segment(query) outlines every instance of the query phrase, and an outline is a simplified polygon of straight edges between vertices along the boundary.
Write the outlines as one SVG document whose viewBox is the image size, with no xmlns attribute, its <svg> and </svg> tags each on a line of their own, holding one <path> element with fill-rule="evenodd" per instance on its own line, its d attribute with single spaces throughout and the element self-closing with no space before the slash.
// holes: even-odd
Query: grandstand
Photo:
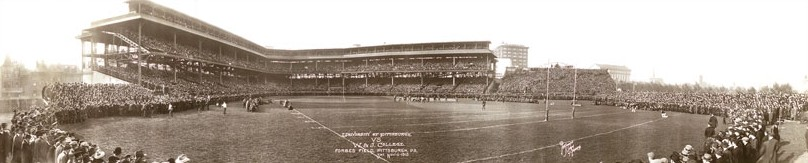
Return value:
<svg viewBox="0 0 808 163">
<path fill-rule="evenodd" d="M 93 22 L 79 37 L 83 44 L 90 43 L 90 50 L 82 55 L 84 60 L 89 60 L 91 68 L 95 71 L 152 89 L 188 93 L 196 95 L 235 92 L 248 89 L 250 94 L 264 93 L 309 94 L 388 94 L 392 90 L 409 94 L 483 94 L 493 75 L 494 57 L 489 49 L 490 41 L 441 42 L 385 45 L 347 48 L 295 50 L 266 49 L 241 37 L 192 17 L 149 1 L 134 0 L 128 1 L 129 13 Z M 95 51 L 99 46 L 103 46 L 104 51 Z"/>
</svg>

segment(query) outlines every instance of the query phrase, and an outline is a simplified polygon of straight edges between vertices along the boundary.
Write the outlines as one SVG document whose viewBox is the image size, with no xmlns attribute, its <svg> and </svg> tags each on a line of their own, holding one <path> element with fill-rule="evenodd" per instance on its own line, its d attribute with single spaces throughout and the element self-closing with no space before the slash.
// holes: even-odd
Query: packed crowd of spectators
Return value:
<svg viewBox="0 0 808 163">
<path fill-rule="evenodd" d="M 33 162 L 54 162 L 61 163 L 65 162 L 80 163 L 142 163 L 154 161 L 160 162 L 181 163 L 191 161 L 188 157 L 181 153 L 177 158 L 170 158 L 166 160 L 156 159 L 149 159 L 143 150 L 135 151 L 134 156 L 130 155 L 125 155 L 119 146 L 111 153 L 104 152 L 100 147 L 85 140 L 80 139 L 76 134 L 58 129 L 58 113 L 64 109 L 56 105 L 49 105 L 47 106 L 36 106 L 23 110 L 15 110 L 11 122 L 11 126 L 5 123 L 0 124 L 0 158 L 1 162 L 20 162 L 24 163 Z"/>
<path fill-rule="evenodd" d="M 127 29 L 120 28 L 111 30 L 111 32 L 120 34 L 125 37 L 133 41 L 140 39 L 140 46 L 150 50 L 186 58 L 196 59 L 212 63 L 256 70 L 275 72 L 314 73 L 333 73 L 343 71 L 357 72 L 378 71 L 428 71 L 451 70 L 488 70 L 489 68 L 483 59 L 461 59 L 455 62 L 449 59 L 435 60 L 424 62 L 420 60 L 413 60 L 399 61 L 394 63 L 387 60 L 375 61 L 369 64 L 359 61 L 355 63 L 343 65 L 342 63 L 334 62 L 324 62 L 316 64 L 312 62 L 300 63 L 280 63 L 268 62 L 268 60 L 249 60 L 245 58 L 236 58 L 232 55 L 219 54 L 216 52 L 196 46 L 189 46 L 182 44 L 175 44 L 168 40 L 162 39 L 148 35 L 139 35 L 135 32 Z"/>
<path fill-rule="evenodd" d="M 259 70 L 264 70 L 268 68 L 263 63 L 247 60 L 243 58 L 237 59 L 230 55 L 220 55 L 216 52 L 215 52 L 197 47 L 193 47 L 180 44 L 174 44 L 167 40 L 164 40 L 146 35 L 140 35 L 141 37 L 136 33 L 130 30 L 124 29 L 117 29 L 112 31 L 112 32 L 120 34 L 131 40 L 137 40 L 140 38 L 141 46 L 150 50 L 164 52 L 171 55 L 178 55 L 181 57 L 196 59 L 219 64 Z"/>
<path fill-rule="evenodd" d="M 570 95 L 574 92 L 579 96 L 593 96 L 593 95 L 610 93 L 615 91 L 615 83 L 606 70 L 584 69 L 577 69 L 557 68 L 551 68 L 549 78 L 549 93 L 552 95 L 556 94 L 561 95 Z M 503 77 L 497 93 L 504 94 L 516 94 L 543 95 L 547 93 L 547 87 L 548 77 L 547 73 L 548 69 L 542 69 L 534 71 L 520 71 L 510 72 Z"/>
<path fill-rule="evenodd" d="M 732 110 L 742 108 L 754 108 L 761 111 L 776 114 L 778 118 L 792 119 L 796 119 L 801 111 L 805 110 L 808 103 L 808 97 L 804 94 L 766 93 L 701 93 L 697 92 L 685 93 L 659 92 L 618 92 L 613 94 L 605 94 L 599 97 L 596 102 L 601 102 L 607 104 L 622 106 L 636 106 L 642 109 L 651 109 L 656 110 L 663 109 L 671 111 L 683 112 L 697 114 L 703 114 L 726 115 Z"/>
<path fill-rule="evenodd" d="M 134 84 L 96 84 L 74 83 L 57 83 L 46 87 L 48 90 L 46 96 L 53 108 L 52 112 L 56 115 L 60 122 L 65 123 L 72 123 L 81 122 L 90 117 L 98 117 L 99 112 L 108 110 L 98 109 L 94 108 L 102 108 L 118 106 L 124 106 L 148 103 L 156 103 L 153 98 L 152 91 Z"/>
<path fill-rule="evenodd" d="M 353 72 L 385 71 L 405 71 L 442 70 L 488 70 L 486 64 L 484 60 L 478 61 L 470 61 L 458 62 L 453 64 L 452 60 L 443 60 L 441 61 L 432 61 L 428 62 L 412 61 L 404 62 L 400 61 L 398 62 L 392 63 L 388 61 L 380 62 L 374 62 L 367 64 L 354 64 L 345 66 L 344 71 Z"/>
<path fill-rule="evenodd" d="M 595 100 L 596 104 L 602 104 L 613 105 L 635 109 L 658 111 L 670 111 L 697 114 L 705 114 L 712 115 L 705 130 L 705 142 L 696 142 L 696 146 L 686 145 L 681 152 L 676 151 L 666 158 L 659 157 L 650 152 L 647 160 L 655 162 L 669 161 L 680 162 L 778 162 L 778 154 L 780 137 L 778 124 L 784 120 L 798 118 L 801 112 L 808 110 L 808 97 L 804 94 L 776 93 L 716 93 L 694 92 L 618 92 L 614 94 L 602 95 Z M 727 129 L 717 129 L 718 121 L 728 125 Z"/>
</svg>

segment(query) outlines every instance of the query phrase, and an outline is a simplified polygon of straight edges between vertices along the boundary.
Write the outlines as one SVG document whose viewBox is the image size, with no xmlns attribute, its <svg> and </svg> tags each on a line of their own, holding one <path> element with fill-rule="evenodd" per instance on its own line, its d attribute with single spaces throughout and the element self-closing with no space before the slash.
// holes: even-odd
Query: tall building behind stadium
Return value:
<svg viewBox="0 0 808 163">
<path fill-rule="evenodd" d="M 528 51 L 529 47 L 523 45 L 513 44 L 504 44 L 497 47 L 493 52 L 494 55 L 499 58 L 503 58 L 510 59 L 512 63 L 509 67 L 524 68 L 528 68 L 527 64 L 528 60 Z"/>
<path fill-rule="evenodd" d="M 93 83 L 115 81 L 135 83 L 151 89 L 167 92 L 182 90 L 195 90 L 186 86 L 203 87 L 232 87 L 236 90 L 243 86 L 260 87 L 267 90 L 324 93 L 387 93 L 391 92 L 406 93 L 445 93 L 476 94 L 483 93 L 494 77 L 495 57 L 489 47 L 491 41 L 467 41 L 394 44 L 345 48 L 290 50 L 266 48 L 237 35 L 191 16 L 147 0 L 131 0 L 126 2 L 130 10 L 124 14 L 92 22 L 89 28 L 84 29 L 77 38 L 82 41 L 82 60 L 93 73 L 93 77 L 85 78 L 85 82 Z M 97 78 L 102 75 L 108 78 Z"/>
<path fill-rule="evenodd" d="M 604 70 L 607 70 L 611 77 L 617 82 L 628 82 L 630 81 L 631 69 L 625 66 L 620 65 L 600 64 L 596 64 L 597 67 Z"/>
</svg>

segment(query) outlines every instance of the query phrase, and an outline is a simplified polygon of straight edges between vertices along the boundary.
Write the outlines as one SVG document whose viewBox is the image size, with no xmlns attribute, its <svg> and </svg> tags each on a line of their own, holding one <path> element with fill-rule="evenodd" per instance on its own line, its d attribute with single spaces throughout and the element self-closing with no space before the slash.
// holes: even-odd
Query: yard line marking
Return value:
<svg viewBox="0 0 808 163">
<path fill-rule="evenodd" d="M 293 110 L 296 112 L 305 117 L 324 128 L 328 130 L 339 137 L 349 142 L 353 145 L 356 146 L 357 143 L 356 143 L 349 139 L 341 135 L 333 130 L 329 128 L 317 121 L 313 119 L 301 112 L 297 110 Z M 389 161 L 376 154 L 372 151 L 365 148 L 361 146 L 357 146 L 364 150 L 365 151 L 367 151 L 378 159 L 380 159 L 388 163 L 390 163 Z"/>
<path fill-rule="evenodd" d="M 395 126 L 412 126 L 433 125 L 447 124 L 460 123 L 472 122 L 491 121 L 504 120 L 519 119 L 524 118 L 539 117 L 543 117 L 544 113 L 539 115 L 532 115 L 516 117 L 510 117 L 494 119 L 471 120 L 459 121 L 442 122 L 422 123 L 403 124 L 395 125 L 378 125 L 356 126 L 344 126 L 332 127 L 335 128 L 347 128 L 368 127 L 374 127 Z M 552 113 L 554 114 L 549 114 L 552 115 L 563 115 L 568 113 Z M 581 112 L 579 113 L 583 113 L 585 112 Z"/>
<path fill-rule="evenodd" d="M 466 128 L 447 130 L 428 131 L 422 132 L 412 132 L 415 133 L 424 134 L 439 133 L 448 132 L 465 131 L 476 130 L 490 128 L 502 127 L 518 125 L 548 122 L 543 120 L 542 120 L 540 121 L 534 121 L 518 123 L 509 124 L 505 124 L 488 126 L 471 128 Z M 629 112 L 614 112 L 616 113 L 596 114 L 594 115 L 575 117 L 578 118 L 592 117 L 610 115 L 616 114 L 627 113 Z M 562 119 L 557 119 L 560 120 L 568 120 L 573 118 L 560 118 Z"/>
<path fill-rule="evenodd" d="M 465 163 L 481 161 L 495 159 L 511 156 L 516 155 L 532 152 L 541 150 L 557 146 L 560 146 L 557 144 L 553 144 L 555 145 L 551 145 L 533 149 L 518 152 L 514 153 L 505 154 L 497 156 L 494 156 L 477 159 L 464 161 L 460 163 Z M 597 136 L 608 134 L 640 126 L 666 119 L 668 118 L 660 118 L 658 119 L 657 119 L 641 123 L 618 129 L 613 130 L 606 132 L 599 133 L 582 137 L 573 140 L 571 141 L 576 141 L 585 139 Z"/>
</svg>

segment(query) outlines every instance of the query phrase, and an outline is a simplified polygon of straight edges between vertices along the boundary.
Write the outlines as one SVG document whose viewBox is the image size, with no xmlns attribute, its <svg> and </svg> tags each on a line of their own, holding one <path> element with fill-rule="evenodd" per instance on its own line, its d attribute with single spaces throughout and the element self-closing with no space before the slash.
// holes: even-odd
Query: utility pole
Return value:
<svg viewBox="0 0 808 163">
<path fill-rule="evenodd" d="M 545 102 L 545 117 L 544 121 L 549 121 L 549 88 L 550 68 L 551 66 L 549 60 L 548 61 L 547 74 L 546 81 L 546 85 Z"/>
<path fill-rule="evenodd" d="M 572 117 L 574 120 L 575 116 L 575 109 L 577 93 L 577 69 L 578 68 L 574 69 L 574 83 L 573 92 L 572 109 Z"/>
</svg>

